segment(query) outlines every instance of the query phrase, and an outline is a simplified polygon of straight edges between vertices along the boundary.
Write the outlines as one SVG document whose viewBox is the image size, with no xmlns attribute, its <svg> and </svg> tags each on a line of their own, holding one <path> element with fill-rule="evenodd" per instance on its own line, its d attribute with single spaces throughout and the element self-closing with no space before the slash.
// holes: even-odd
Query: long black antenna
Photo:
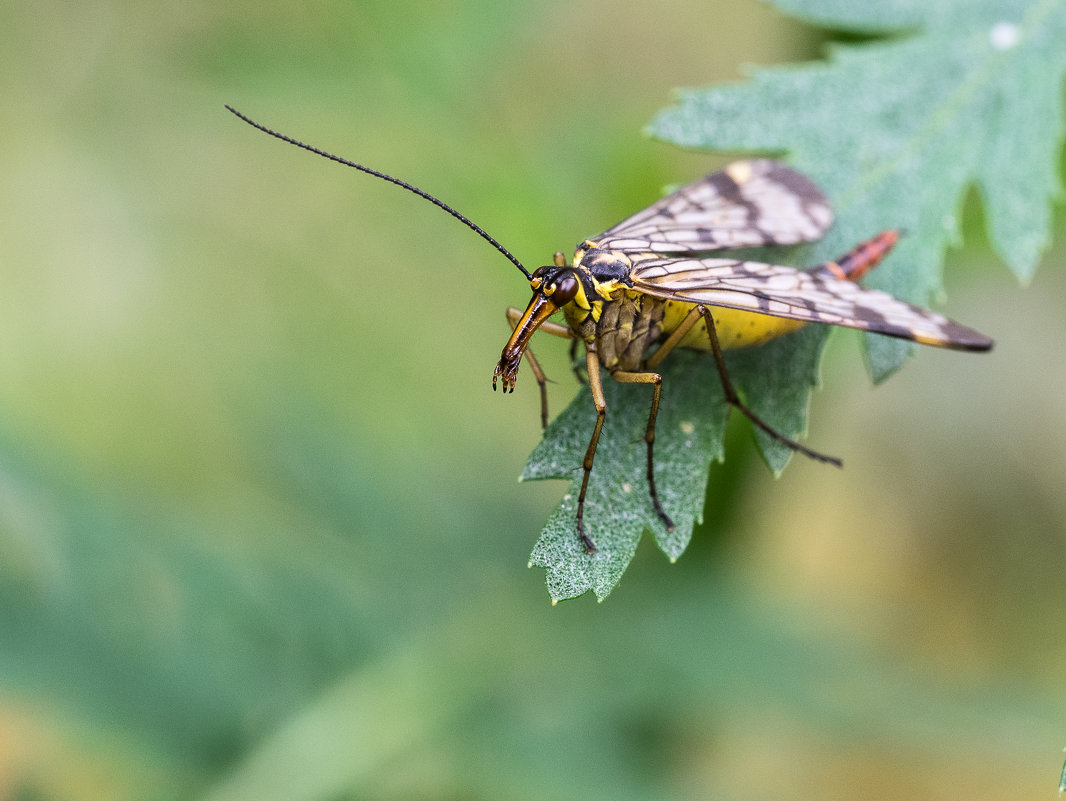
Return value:
<svg viewBox="0 0 1066 801">
<path fill-rule="evenodd" d="M 333 161 L 359 170 L 401 187 L 436 205 L 464 224 L 492 245 L 515 265 L 529 279 L 533 278 L 531 274 L 521 263 L 521 262 L 488 233 L 461 213 L 439 199 L 404 181 L 363 165 L 353 162 L 297 140 L 273 130 L 251 119 L 227 104 L 224 107 L 239 118 L 253 127 L 278 139 Z"/>
</svg>

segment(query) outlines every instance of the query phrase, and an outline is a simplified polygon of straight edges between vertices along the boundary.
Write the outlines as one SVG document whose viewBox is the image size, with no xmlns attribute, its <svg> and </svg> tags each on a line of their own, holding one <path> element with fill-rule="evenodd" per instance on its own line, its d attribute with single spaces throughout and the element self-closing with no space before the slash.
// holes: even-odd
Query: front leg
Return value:
<svg viewBox="0 0 1066 801">
<path fill-rule="evenodd" d="M 596 551 L 595 543 L 585 530 L 584 521 L 584 508 L 588 486 L 600 435 L 606 417 L 606 402 L 601 380 L 595 342 L 588 342 L 586 360 L 589 377 L 589 384 L 597 413 L 597 421 L 582 464 L 584 472 L 577 505 L 577 534 L 590 556 Z M 613 379 L 621 383 L 653 384 L 653 397 L 644 437 L 647 447 L 646 473 L 650 496 L 654 508 L 667 531 L 674 531 L 675 525 L 663 509 L 657 492 L 654 475 L 654 445 L 656 421 L 660 403 L 662 378 L 658 373 L 617 371 L 611 374 Z"/>
<path fill-rule="evenodd" d="M 655 437 L 655 430 L 661 395 L 662 376 L 654 372 L 633 372 L 617 371 L 611 376 L 620 383 L 644 383 L 653 385 L 653 396 L 644 438 L 647 445 L 647 456 L 646 473 L 650 496 L 655 510 L 667 531 L 672 531 L 676 528 L 673 522 L 663 509 L 657 492 L 654 474 L 654 458 L 653 453 Z"/>
<path fill-rule="evenodd" d="M 600 374 L 598 355 L 595 340 L 586 340 L 586 361 L 589 379 L 589 385 L 597 412 L 597 421 L 583 461 L 583 476 L 577 504 L 576 521 L 578 537 L 590 556 L 597 550 L 594 542 L 585 530 L 583 517 L 587 490 L 598 442 L 606 414 L 606 402 Z"/>
<path fill-rule="evenodd" d="M 569 355 L 571 370 L 579 384 L 583 385 L 587 383 L 586 379 L 582 376 L 581 369 L 582 365 L 577 356 L 577 347 L 580 341 L 579 337 L 573 337 L 569 351 Z"/>
</svg>

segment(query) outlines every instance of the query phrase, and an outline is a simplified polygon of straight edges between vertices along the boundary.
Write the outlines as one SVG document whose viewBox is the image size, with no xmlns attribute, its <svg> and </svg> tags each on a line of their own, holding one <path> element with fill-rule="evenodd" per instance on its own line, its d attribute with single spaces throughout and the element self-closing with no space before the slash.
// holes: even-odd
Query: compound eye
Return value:
<svg viewBox="0 0 1066 801">
<path fill-rule="evenodd" d="M 579 283 L 577 278 L 571 273 L 567 273 L 562 276 L 556 281 L 554 290 L 551 294 L 551 301 L 558 306 L 562 306 L 573 300 L 577 293 Z"/>
<path fill-rule="evenodd" d="M 546 273 L 552 268 L 546 266 L 542 266 L 533 271 L 530 282 L 533 289 L 538 290 L 541 286 Z"/>
</svg>

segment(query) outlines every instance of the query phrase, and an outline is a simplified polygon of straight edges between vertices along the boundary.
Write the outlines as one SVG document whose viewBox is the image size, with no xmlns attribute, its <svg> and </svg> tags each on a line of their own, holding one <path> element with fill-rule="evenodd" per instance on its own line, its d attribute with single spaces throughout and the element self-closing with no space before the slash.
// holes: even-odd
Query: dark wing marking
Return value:
<svg viewBox="0 0 1066 801">
<path fill-rule="evenodd" d="M 652 250 L 662 253 L 689 253 L 731 248 L 787 245 L 818 239 L 831 223 L 833 215 L 828 203 L 818 188 L 805 176 L 769 159 L 737 162 L 680 189 L 592 239 L 597 247 L 612 250 Z"/>
<path fill-rule="evenodd" d="M 930 345 L 965 350 L 987 350 L 992 344 L 990 338 L 936 313 L 904 302 L 883 291 L 864 288 L 853 282 L 836 278 L 826 270 L 799 271 L 794 268 L 726 258 L 659 258 L 654 254 L 635 255 L 631 276 L 635 289 L 660 298 L 710 306 L 719 306 L 793 319 L 837 325 L 899 337 Z"/>
</svg>

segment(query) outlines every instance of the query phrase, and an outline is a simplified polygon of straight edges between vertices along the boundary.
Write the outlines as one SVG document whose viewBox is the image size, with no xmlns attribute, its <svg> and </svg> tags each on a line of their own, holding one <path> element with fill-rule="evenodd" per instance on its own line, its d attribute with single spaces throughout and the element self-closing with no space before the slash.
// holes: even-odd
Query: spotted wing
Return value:
<svg viewBox="0 0 1066 801">
<path fill-rule="evenodd" d="M 681 302 L 743 310 L 792 319 L 837 325 L 899 337 L 930 345 L 965 350 L 988 350 L 993 342 L 983 335 L 934 312 L 908 304 L 882 291 L 864 288 L 851 281 L 837 278 L 824 266 L 803 272 L 790 267 L 723 258 L 659 258 L 654 253 L 636 257 L 631 276 L 635 289 L 653 296 Z"/>
<path fill-rule="evenodd" d="M 818 239 L 830 225 L 833 215 L 828 203 L 818 188 L 805 176 L 776 162 L 768 160 L 739 161 L 676 191 L 591 240 L 601 249 L 629 251 L 651 250 L 661 253 L 692 253 L 732 248 L 786 245 Z"/>
</svg>

